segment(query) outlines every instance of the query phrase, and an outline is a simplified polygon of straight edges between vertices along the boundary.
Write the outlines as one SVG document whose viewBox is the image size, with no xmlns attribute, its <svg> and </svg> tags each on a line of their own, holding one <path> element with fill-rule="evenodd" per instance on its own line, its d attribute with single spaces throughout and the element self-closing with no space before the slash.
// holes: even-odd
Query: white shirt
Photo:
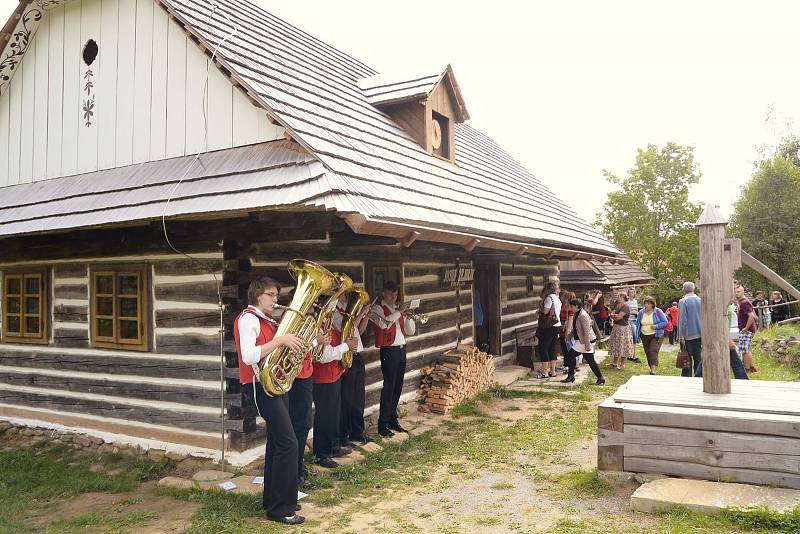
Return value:
<svg viewBox="0 0 800 534">
<path fill-rule="evenodd" d="M 341 309 L 337 306 L 336 312 L 334 313 L 333 322 L 333 328 L 340 332 L 342 331 L 342 325 L 344 317 Z M 364 349 L 360 334 L 358 331 L 357 324 L 353 335 L 357 340 L 357 348 L 356 352 L 362 352 Z"/>
<path fill-rule="evenodd" d="M 414 335 L 415 331 L 415 320 L 406 317 L 405 323 L 407 332 L 405 334 L 400 324 L 400 318 L 402 314 L 398 308 L 397 304 L 390 305 L 384 300 L 382 300 L 380 305 L 375 305 L 373 308 L 374 312 L 378 315 L 385 318 L 389 324 L 393 323 L 397 326 L 396 330 L 395 341 L 391 346 L 402 346 L 406 344 L 405 335 Z M 385 306 L 391 310 L 391 312 L 388 316 L 384 312 L 383 306 Z"/>
<path fill-rule="evenodd" d="M 256 341 L 261 332 L 260 321 L 253 314 L 274 324 L 277 326 L 277 321 L 269 317 L 256 307 L 249 305 L 246 309 L 254 313 L 242 313 L 238 320 L 239 340 L 239 345 L 241 350 L 243 363 L 250 365 L 257 364 L 261 359 L 261 346 L 256 346 Z M 336 358 L 338 347 L 325 346 L 321 363 L 326 363 L 333 360 L 340 359 L 346 350 L 341 352 Z M 312 342 L 312 348 L 317 346 L 316 338 Z M 327 355 L 328 360 L 325 359 Z"/>
<path fill-rule="evenodd" d="M 261 358 L 261 347 L 256 345 L 256 341 L 261 332 L 259 317 L 275 324 L 275 320 L 267 316 L 260 310 L 251 305 L 246 309 L 253 313 L 242 313 L 238 320 L 239 343 L 242 355 L 242 359 L 244 363 L 250 365 L 258 363 Z"/>
<path fill-rule="evenodd" d="M 556 327 L 560 327 L 562 324 L 560 320 L 560 315 L 562 304 L 560 300 L 556 294 L 551 294 L 546 297 L 544 305 L 545 312 L 552 313 L 547 311 L 552 307 L 556 320 L 553 326 Z M 552 306 L 548 307 L 548 299 L 551 305 Z"/>
</svg>

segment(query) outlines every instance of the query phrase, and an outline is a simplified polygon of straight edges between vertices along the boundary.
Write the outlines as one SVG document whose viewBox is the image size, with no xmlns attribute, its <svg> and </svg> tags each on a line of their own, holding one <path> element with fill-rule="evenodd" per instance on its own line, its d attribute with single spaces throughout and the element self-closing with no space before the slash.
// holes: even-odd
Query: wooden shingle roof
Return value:
<svg viewBox="0 0 800 534">
<path fill-rule="evenodd" d="M 598 257 L 617 257 L 620 253 L 615 247 L 489 137 L 465 123 L 455 124 L 455 164 L 426 153 L 392 118 L 373 104 L 358 83 L 377 74 L 372 68 L 245 0 L 155 0 L 209 56 L 218 48 L 214 63 L 237 85 L 321 165 L 324 172 L 306 184 L 308 192 L 298 191 L 289 205 L 334 210 L 357 232 L 392 236 L 417 235 L 420 239 L 453 243 L 469 247 L 497 248 L 519 252 L 556 253 L 563 256 L 577 252 Z"/>
</svg>

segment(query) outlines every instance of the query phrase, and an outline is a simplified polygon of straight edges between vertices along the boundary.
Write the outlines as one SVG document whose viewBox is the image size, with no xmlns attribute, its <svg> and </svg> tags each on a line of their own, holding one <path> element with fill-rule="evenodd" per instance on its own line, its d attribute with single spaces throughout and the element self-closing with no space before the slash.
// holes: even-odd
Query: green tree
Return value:
<svg viewBox="0 0 800 534">
<path fill-rule="evenodd" d="M 602 212 L 598 213 L 597 224 L 611 241 L 639 263 L 643 269 L 656 279 L 657 286 L 654 292 L 659 304 L 680 294 L 680 282 L 687 280 L 696 280 L 699 275 L 698 257 L 699 253 L 698 234 L 694 225 L 701 211 L 701 206 L 688 202 L 689 186 L 698 183 L 701 176 L 695 165 L 693 148 L 669 142 L 662 148 L 651 144 L 645 149 L 638 149 L 635 167 L 629 170 L 627 177 L 619 177 L 606 170 L 604 174 L 607 180 L 619 188 L 609 193 Z"/>
<path fill-rule="evenodd" d="M 798 164 L 798 140 L 790 139 L 782 144 L 771 158 L 760 162 L 750 182 L 743 187 L 732 216 L 729 234 L 742 240 L 742 248 L 780 275 L 797 288 L 800 284 L 800 180 L 800 168 Z M 743 269 L 736 273 L 747 289 L 753 292 L 757 290 L 769 291 L 775 288 L 773 284 L 749 269 Z"/>
</svg>

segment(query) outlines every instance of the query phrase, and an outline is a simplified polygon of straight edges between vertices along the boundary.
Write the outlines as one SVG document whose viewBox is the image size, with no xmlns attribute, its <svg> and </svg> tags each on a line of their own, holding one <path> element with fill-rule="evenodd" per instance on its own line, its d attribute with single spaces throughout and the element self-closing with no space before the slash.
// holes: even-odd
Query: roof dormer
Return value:
<svg viewBox="0 0 800 534">
<path fill-rule="evenodd" d="M 442 72 L 403 76 L 378 74 L 358 81 L 358 85 L 371 105 L 377 107 L 389 115 L 428 153 L 452 162 L 455 162 L 455 124 L 463 122 L 470 118 L 450 64 Z"/>
</svg>

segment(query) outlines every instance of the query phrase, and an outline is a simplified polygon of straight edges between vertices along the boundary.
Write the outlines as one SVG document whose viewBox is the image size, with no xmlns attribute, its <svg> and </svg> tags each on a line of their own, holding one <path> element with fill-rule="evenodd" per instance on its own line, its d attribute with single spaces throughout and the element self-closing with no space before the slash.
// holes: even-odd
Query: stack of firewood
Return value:
<svg viewBox="0 0 800 534">
<path fill-rule="evenodd" d="M 466 345 L 459 345 L 457 349 L 446 352 L 431 365 L 421 369 L 422 380 L 419 393 L 423 404 L 431 412 L 441 414 L 447 413 L 461 402 L 488 388 L 492 385 L 492 376 L 494 371 L 493 356 L 483 352 L 474 347 Z"/>
</svg>

